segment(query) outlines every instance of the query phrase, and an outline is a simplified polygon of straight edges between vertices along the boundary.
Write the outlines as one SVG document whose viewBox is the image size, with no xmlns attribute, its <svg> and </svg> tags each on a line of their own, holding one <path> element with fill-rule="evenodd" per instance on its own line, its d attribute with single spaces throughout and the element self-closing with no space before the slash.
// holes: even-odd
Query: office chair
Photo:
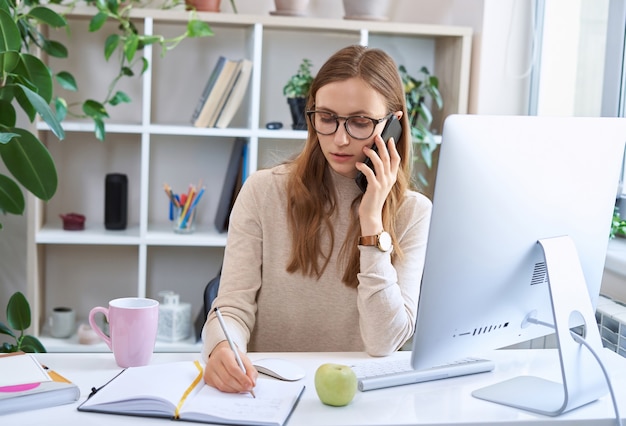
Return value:
<svg viewBox="0 0 626 426">
<path fill-rule="evenodd" d="M 211 309 L 211 305 L 217 296 L 220 282 L 221 274 L 221 268 L 217 275 L 209 281 L 205 288 L 203 296 L 203 307 L 200 311 L 195 321 L 195 328 L 197 340 L 201 339 L 202 328 Z"/>
</svg>

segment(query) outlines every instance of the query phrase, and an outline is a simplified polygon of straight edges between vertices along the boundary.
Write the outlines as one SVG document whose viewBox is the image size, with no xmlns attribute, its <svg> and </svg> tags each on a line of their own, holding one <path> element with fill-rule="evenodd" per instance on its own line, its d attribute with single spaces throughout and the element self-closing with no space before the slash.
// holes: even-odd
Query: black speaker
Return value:
<svg viewBox="0 0 626 426">
<path fill-rule="evenodd" d="M 127 223 L 128 185 L 128 177 L 124 174 L 116 173 L 106 174 L 105 185 L 105 228 L 109 230 L 122 230 L 126 229 Z"/>
</svg>

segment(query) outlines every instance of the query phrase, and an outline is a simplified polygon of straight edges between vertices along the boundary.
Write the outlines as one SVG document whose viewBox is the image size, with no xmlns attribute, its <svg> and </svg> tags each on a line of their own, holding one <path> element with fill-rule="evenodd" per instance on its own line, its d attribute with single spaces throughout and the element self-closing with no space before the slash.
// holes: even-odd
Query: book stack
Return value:
<svg viewBox="0 0 626 426">
<path fill-rule="evenodd" d="M 210 75 L 192 116 L 191 123 L 196 127 L 214 127 L 223 128 L 227 127 L 237 111 L 246 93 L 252 70 L 252 62 L 247 59 L 231 60 L 221 55 Z"/>
<path fill-rule="evenodd" d="M 0 414 L 5 414 L 72 403 L 78 400 L 81 392 L 77 386 L 57 373 L 40 364 L 33 354 L 20 353 L 0 355 L 0 403 Z"/>
</svg>

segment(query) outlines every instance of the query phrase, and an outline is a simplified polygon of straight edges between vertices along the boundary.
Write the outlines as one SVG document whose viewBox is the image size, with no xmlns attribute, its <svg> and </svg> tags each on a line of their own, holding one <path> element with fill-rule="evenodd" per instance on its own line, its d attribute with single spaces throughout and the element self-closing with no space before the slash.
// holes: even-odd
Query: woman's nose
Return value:
<svg viewBox="0 0 626 426">
<path fill-rule="evenodd" d="M 334 135 L 334 141 L 338 146 L 342 146 L 347 145 L 350 141 L 350 136 L 347 132 L 345 125 L 345 122 L 340 122 L 340 123 Z"/>
</svg>

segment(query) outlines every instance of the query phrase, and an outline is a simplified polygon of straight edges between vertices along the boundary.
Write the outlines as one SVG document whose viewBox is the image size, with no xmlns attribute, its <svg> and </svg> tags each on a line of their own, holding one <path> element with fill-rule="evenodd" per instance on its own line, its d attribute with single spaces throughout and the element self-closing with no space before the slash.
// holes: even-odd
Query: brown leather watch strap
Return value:
<svg viewBox="0 0 626 426">
<path fill-rule="evenodd" d="M 359 245 L 368 246 L 377 246 L 379 236 L 377 235 L 373 235 L 369 236 L 360 236 L 359 239 Z"/>
</svg>

